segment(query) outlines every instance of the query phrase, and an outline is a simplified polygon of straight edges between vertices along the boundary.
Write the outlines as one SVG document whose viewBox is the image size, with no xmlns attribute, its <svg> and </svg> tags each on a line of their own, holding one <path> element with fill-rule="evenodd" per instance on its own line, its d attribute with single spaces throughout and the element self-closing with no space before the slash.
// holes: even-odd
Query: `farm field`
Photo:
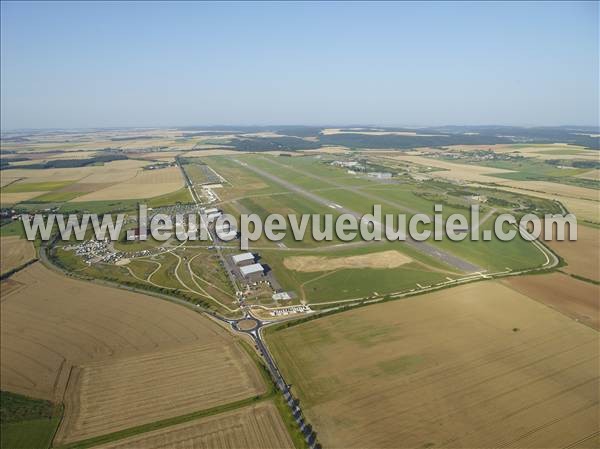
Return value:
<svg viewBox="0 0 600 449">
<path fill-rule="evenodd" d="M 515 290 L 560 312 L 595 329 L 600 331 L 600 286 L 579 280 L 561 273 L 552 273 L 550 274 L 523 276 L 508 278 L 502 282 Z"/>
<path fill-rule="evenodd" d="M 0 259 L 0 273 L 3 274 L 8 272 L 18 267 L 35 258 L 36 252 L 32 242 L 18 236 L 0 237 L 0 253 L 3 255 Z"/>
<path fill-rule="evenodd" d="M 5 207 L 10 206 L 23 201 L 26 201 L 32 198 L 48 193 L 44 191 L 32 191 L 30 192 L 6 193 L 0 192 L 0 206 Z"/>
<path fill-rule="evenodd" d="M 552 182 L 517 179 L 510 179 L 507 175 L 514 175 L 515 171 L 494 167 L 451 162 L 443 160 L 430 158 L 419 156 L 410 156 L 403 155 L 390 157 L 390 159 L 405 162 L 413 163 L 430 167 L 439 168 L 443 170 L 430 172 L 432 177 L 439 177 L 455 181 L 463 181 L 483 183 L 492 183 L 524 190 L 539 191 L 560 196 L 570 197 L 596 201 L 598 200 L 598 191 L 594 189 Z"/>
<path fill-rule="evenodd" d="M 232 411 L 147 433 L 96 447 L 96 449 L 156 449 L 168 447 L 175 448 L 209 448 L 214 447 L 268 449 L 294 449 L 294 446 L 274 405 L 270 402 L 265 401 L 260 403 Z"/>
<path fill-rule="evenodd" d="M 139 172 L 132 178 L 109 187 L 78 197 L 75 201 L 92 201 L 105 200 L 146 198 L 169 194 L 182 188 L 185 185 L 179 167 L 169 167 L 167 168 L 152 170 L 143 170 Z"/>
<path fill-rule="evenodd" d="M 493 183 L 495 188 L 511 192 L 553 200 L 559 200 L 572 213 L 576 214 L 579 219 L 598 224 L 600 215 L 600 204 L 597 190 L 589 188 L 543 181 L 532 181 L 516 179 L 506 179 L 501 177 L 515 172 L 497 168 L 456 163 L 419 156 L 403 155 L 399 156 L 395 155 L 387 157 L 391 160 L 414 163 L 424 167 L 431 167 L 441 170 L 429 172 L 430 177 L 446 179 L 457 182 L 477 183 L 485 185 Z"/>
<path fill-rule="evenodd" d="M 139 294 L 101 286 L 64 277 L 37 263 L 12 276 L 9 281 L 4 281 L 1 308 L 1 385 L 2 389 L 35 397 L 58 401 L 62 400 L 72 367 L 130 356 L 165 353 L 192 344 L 218 344 L 225 346 L 232 344 L 232 340 L 226 332 L 193 311 L 159 300 Z M 244 373 L 247 365 L 243 363 L 236 368 Z M 229 376 L 235 376 L 236 371 L 231 369 Z"/>
<path fill-rule="evenodd" d="M 0 199 L 2 203 L 8 205 L 39 198 L 41 202 L 60 202 L 69 201 L 86 194 L 107 188 L 115 183 L 124 181 L 133 178 L 148 162 L 132 160 L 117 160 L 98 165 L 91 165 L 82 167 L 33 169 L 21 168 L 3 171 L 2 177 L 8 179 L 11 183 L 0 190 Z"/>
<path fill-rule="evenodd" d="M 85 180 L 86 183 L 107 182 L 119 182 L 133 177 L 141 167 L 148 165 L 149 162 L 133 160 L 116 160 L 99 165 L 92 165 L 80 167 L 66 168 L 56 168 L 34 169 L 20 168 L 7 171 L 6 176 L 14 179 L 19 178 L 20 180 L 9 188 L 21 188 L 27 184 L 32 183 L 51 183 L 65 181 L 76 181 Z"/>
<path fill-rule="evenodd" d="M 495 281 L 485 281 L 410 298 L 357 309 L 267 333 L 267 341 L 292 389 L 299 397 L 306 415 L 319 431 L 319 439 L 325 448 L 354 448 L 408 447 L 527 447 L 531 448 L 562 447 L 579 442 L 590 443 L 597 431 L 599 342 L 597 332 Z"/>
<path fill-rule="evenodd" d="M 572 241 L 566 240 L 562 241 L 552 240 L 545 242 L 549 247 L 565 259 L 567 266 L 561 268 L 561 270 L 567 273 L 577 275 L 595 281 L 600 281 L 600 229 L 579 224 L 577 228 L 577 241 Z"/>
<path fill-rule="evenodd" d="M 265 392 L 265 386 L 253 363 L 240 347 L 220 340 L 210 344 L 202 342 L 173 349 L 106 361 L 93 362 L 73 368 L 65 396 L 65 415 L 55 439 L 56 445 L 85 439 L 159 420 L 245 399 Z"/>
<path fill-rule="evenodd" d="M 599 181 L 600 181 L 600 169 L 592 169 L 594 170 L 587 171 L 581 174 L 577 175 L 577 177 L 581 178 L 594 180 Z"/>
</svg>

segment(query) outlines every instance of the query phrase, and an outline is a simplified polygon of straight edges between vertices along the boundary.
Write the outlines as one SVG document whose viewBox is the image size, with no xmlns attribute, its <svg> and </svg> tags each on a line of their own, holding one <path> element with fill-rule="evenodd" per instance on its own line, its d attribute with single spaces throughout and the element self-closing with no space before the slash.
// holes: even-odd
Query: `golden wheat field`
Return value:
<svg viewBox="0 0 600 449">
<path fill-rule="evenodd" d="M 561 268 L 561 270 L 568 273 L 578 275 L 596 281 L 600 281 L 600 230 L 595 228 L 579 224 L 577 228 L 577 241 L 571 241 L 567 240 L 561 241 L 556 240 L 544 241 L 547 245 L 565 259 L 567 266 Z"/>
<path fill-rule="evenodd" d="M 270 402 L 262 402 L 255 405 L 169 427 L 96 447 L 98 449 L 157 449 L 162 448 L 185 449 L 227 448 L 278 449 L 294 449 L 293 444 L 275 406 Z"/>
<path fill-rule="evenodd" d="M 2 255 L 0 258 L 0 273 L 3 274 L 22 265 L 27 262 L 35 258 L 36 254 L 35 249 L 32 242 L 18 236 L 8 236 L 0 238 L 0 252 Z"/>
<path fill-rule="evenodd" d="M 527 448 L 566 447 L 579 444 L 590 445 L 597 436 L 599 404 L 599 341 L 597 332 L 497 282 L 486 281 L 350 311 L 280 330 L 269 335 L 268 342 L 281 366 L 284 375 L 301 401 L 305 413 L 318 431 L 322 447 L 337 448 L 443 447 L 464 448 L 486 447 Z"/>
<path fill-rule="evenodd" d="M 550 273 L 542 275 L 519 276 L 505 279 L 504 283 L 517 291 L 570 317 L 600 331 L 600 286 L 588 282 L 582 281 L 561 273 Z"/>
<path fill-rule="evenodd" d="M 105 188 L 81 196 L 74 200 L 77 202 L 86 201 L 129 199 L 148 198 L 170 193 L 183 187 L 184 183 L 180 169 L 177 167 L 170 167 L 166 168 L 153 170 L 139 170 L 135 176 Z"/>
<path fill-rule="evenodd" d="M 221 341 L 210 344 L 202 342 L 162 351 L 105 361 L 94 362 L 75 368 L 71 374 L 65 397 L 65 416 L 59 428 L 55 442 L 61 444 L 101 435 L 169 417 L 181 415 L 240 400 L 263 393 L 265 388 L 258 372 L 242 349 L 233 344 L 225 344 Z"/>
<path fill-rule="evenodd" d="M 1 389 L 36 397 L 62 401 L 72 368 L 96 362 L 107 362 L 125 357 L 166 353 L 165 357 L 172 351 L 194 344 L 202 347 L 213 344 L 219 346 L 225 354 L 238 349 L 229 348 L 234 342 L 226 331 L 200 315 L 188 309 L 143 295 L 67 278 L 46 268 L 38 262 L 12 276 L 8 283 L 4 280 L 1 307 Z M 227 364 L 230 368 L 228 375 L 238 379 L 243 375 L 255 380 L 256 370 L 242 353 L 238 365 Z M 204 404 L 198 402 L 197 409 L 204 409 Z M 69 393 L 74 390 L 69 384 Z"/>
<path fill-rule="evenodd" d="M 46 191 L 35 191 L 33 192 L 26 192 L 10 193 L 6 193 L 0 192 L 0 203 L 1 207 L 5 207 L 24 201 L 28 200 L 41 195 L 48 192 Z"/>
</svg>

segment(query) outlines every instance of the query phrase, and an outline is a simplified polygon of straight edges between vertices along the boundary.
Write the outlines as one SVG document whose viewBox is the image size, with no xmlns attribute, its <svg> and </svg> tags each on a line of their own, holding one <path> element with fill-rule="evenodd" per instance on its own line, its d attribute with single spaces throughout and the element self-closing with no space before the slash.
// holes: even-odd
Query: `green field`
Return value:
<svg viewBox="0 0 600 449">
<path fill-rule="evenodd" d="M 84 192 L 62 191 L 52 191 L 28 200 L 24 202 L 29 203 L 60 203 L 70 201 L 79 196 L 85 194 Z"/>
<path fill-rule="evenodd" d="M 446 276 L 455 276 L 456 272 L 448 271 L 447 267 L 399 242 L 381 242 L 346 248 L 340 247 L 307 252 L 269 250 L 261 252 L 265 261 L 274 271 L 278 280 L 286 290 L 297 292 L 301 298 L 313 302 L 322 302 L 351 299 L 387 294 L 417 288 L 416 284 L 429 285 L 446 280 Z M 392 250 L 396 250 L 413 258 L 412 262 L 397 268 L 385 269 L 366 268 L 331 270 L 324 266 L 321 272 L 301 272 L 287 269 L 284 264 L 285 258 L 296 256 L 319 256 L 335 258 L 372 254 Z"/>
<path fill-rule="evenodd" d="M 13 183 L 3 188 L 2 189 L 3 193 L 13 193 L 34 192 L 51 191 L 59 189 L 65 187 L 74 183 L 76 181 L 56 181 L 52 182 L 47 182 Z"/>
<path fill-rule="evenodd" d="M 60 205 L 59 210 L 60 213 L 95 213 L 100 214 L 109 213 L 113 213 L 137 210 L 138 204 L 144 202 L 141 200 L 108 200 L 104 201 L 71 202 L 64 203 Z"/>
<path fill-rule="evenodd" d="M 184 187 L 174 192 L 167 194 L 151 198 L 146 201 L 147 206 L 155 208 L 163 206 L 169 206 L 174 205 L 178 203 L 183 204 L 189 204 L 194 202 L 191 196 L 187 187 Z"/>
<path fill-rule="evenodd" d="M 8 392 L 2 391 L 0 395 L 0 432 L 1 436 L 0 447 L 4 449 L 45 449 L 49 448 L 61 418 L 62 411 L 60 407 L 48 401 L 36 399 Z"/>
<path fill-rule="evenodd" d="M 563 168 L 540 159 L 532 158 L 521 158 L 523 159 L 505 160 L 496 160 L 484 161 L 477 159 L 460 159 L 460 163 L 509 170 L 514 171 L 511 173 L 494 173 L 489 176 L 506 179 L 529 181 L 545 181 L 591 188 L 600 189 L 600 183 L 592 180 L 575 177 L 590 170 L 594 167 L 578 168 L 569 167 L 570 161 L 566 160 L 561 164 L 568 167 Z M 575 150 L 549 150 L 552 151 L 577 151 Z M 447 159 L 451 162 L 457 162 L 453 159 Z M 558 160 L 558 156 L 562 153 L 556 153 Z"/>
<path fill-rule="evenodd" d="M 413 211 L 433 215 L 434 204 L 448 202 L 441 189 L 431 190 L 429 198 L 423 195 L 424 188 L 414 183 L 392 184 L 380 184 L 371 182 L 363 187 L 348 189 L 341 188 L 322 190 L 318 194 L 331 201 L 363 214 L 372 213 L 374 204 L 381 204 L 383 215 L 390 214 L 395 216 L 400 213 L 405 213 L 409 221 Z M 439 242 L 431 240 L 427 242 L 492 272 L 505 270 L 507 266 L 513 269 L 532 268 L 541 265 L 546 258 L 530 243 L 518 238 L 510 242 L 503 242 L 493 237 L 492 241 L 472 241 L 468 238 L 460 242 L 454 242 L 446 238 Z M 301 174 L 291 169 L 275 164 L 265 157 L 260 157 L 261 168 L 292 182 Z M 280 158 L 276 161 L 286 165 L 299 164 L 297 160 L 302 159 L 305 172 L 314 175 L 318 172 L 319 160 L 306 158 Z M 454 197 L 449 205 L 444 205 L 441 215 L 445 220 L 450 214 L 457 213 L 468 215 L 467 202 L 462 203 Z M 480 227 L 480 234 L 486 229 L 493 229 L 493 216 Z M 320 182 L 329 182 L 329 187 L 335 186 L 340 177 L 334 181 L 322 180 Z M 489 209 L 482 205 L 480 215 L 482 218 Z M 433 225 L 425 225 L 421 228 L 433 230 Z"/>
<path fill-rule="evenodd" d="M 26 235 L 25 234 L 22 221 L 20 220 L 14 220 L 2 225 L 0 228 L 0 237 L 16 236 L 17 235 L 22 237 Z"/>
<path fill-rule="evenodd" d="M 233 160 L 232 156 L 211 156 L 204 158 L 206 163 L 213 169 L 227 180 L 228 184 L 226 188 L 216 190 L 221 199 L 225 200 L 253 195 L 260 195 L 276 193 L 282 190 L 280 186 L 268 180 L 264 180 L 251 172 Z M 240 155 L 241 156 L 234 159 L 244 160 L 244 155 Z"/>
</svg>

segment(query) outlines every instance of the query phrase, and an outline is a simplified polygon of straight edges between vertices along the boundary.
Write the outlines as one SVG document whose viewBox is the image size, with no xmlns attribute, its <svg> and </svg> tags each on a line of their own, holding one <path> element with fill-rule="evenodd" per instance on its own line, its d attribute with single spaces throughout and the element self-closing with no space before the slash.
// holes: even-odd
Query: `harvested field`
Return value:
<svg viewBox="0 0 600 449">
<path fill-rule="evenodd" d="M 578 237 L 576 241 L 572 241 L 566 240 L 562 241 L 552 240 L 543 242 L 562 257 L 563 257 L 568 265 L 560 270 L 596 281 L 600 281 L 600 229 L 582 225 L 578 225 L 577 229 L 578 233 Z"/>
<path fill-rule="evenodd" d="M 13 183 L 17 181 L 22 178 L 10 176 L 8 175 L 4 175 L 4 172 L 3 174 L 0 178 L 0 187 L 3 187 Z"/>
<path fill-rule="evenodd" d="M 0 376 L 2 389 L 49 400 L 62 400 L 71 367 L 124 356 L 171 350 L 192 343 L 205 345 L 211 343 L 226 345 L 232 341 L 228 333 L 193 311 L 143 295 L 97 285 L 68 278 L 49 270 L 38 262 L 11 277 L 11 281 L 24 285 L 7 293 L 3 290 L 1 307 Z"/>
<path fill-rule="evenodd" d="M 283 329 L 268 335 L 268 341 L 287 381 L 291 383 L 310 422 L 314 424 L 324 447 L 338 448 L 433 447 L 471 448 L 498 447 L 531 448 L 566 447 L 586 439 L 589 444 L 598 430 L 599 394 L 599 341 L 597 332 L 497 282 L 491 281 L 471 284 L 398 301 L 369 306 Z"/>
<path fill-rule="evenodd" d="M 134 177 L 140 168 L 148 164 L 148 162 L 133 160 L 117 160 L 99 165 L 92 165 L 83 167 L 65 168 L 29 169 L 16 169 L 10 170 L 10 176 L 14 178 L 24 178 L 18 184 L 24 184 L 30 182 L 44 182 L 77 181 L 86 178 L 85 182 L 89 183 L 94 182 L 115 182 Z"/>
<path fill-rule="evenodd" d="M 389 269 L 396 268 L 408 263 L 413 262 L 411 258 L 395 250 L 386 251 L 354 256 L 342 257 L 304 256 L 298 256 L 286 257 L 283 262 L 285 267 L 288 269 L 301 272 L 317 272 L 330 271 L 344 269 L 370 268 L 379 269 Z"/>
<path fill-rule="evenodd" d="M 270 402 L 264 402 L 246 407 L 233 411 L 192 421 L 182 424 L 170 427 L 96 447 L 96 449 L 133 449 L 142 448 L 147 449 L 172 448 L 230 448 L 275 449 L 294 448 L 293 444 L 275 406 Z"/>
<path fill-rule="evenodd" d="M 589 179 L 593 180 L 600 181 L 600 169 L 594 169 L 589 171 L 576 176 L 576 177 L 585 179 Z"/>
<path fill-rule="evenodd" d="M 81 440 L 170 417 L 177 416 L 262 394 L 265 388 L 260 375 L 242 349 L 236 345 L 219 342 L 215 344 L 195 344 L 173 349 L 108 361 L 93 362 L 73 369 L 65 397 L 65 416 L 59 428 L 55 441 L 58 444 Z"/>
<path fill-rule="evenodd" d="M 417 156 L 398 155 L 387 158 L 392 160 L 417 164 L 423 166 L 442 169 L 441 171 L 433 171 L 429 175 L 457 181 L 459 180 L 486 183 L 508 181 L 508 180 L 487 175 L 510 173 L 513 171 L 504 169 L 449 162 L 443 160 Z"/>
<path fill-rule="evenodd" d="M 1 255 L 0 260 L 0 273 L 3 274 L 18 267 L 35 258 L 36 254 L 35 249 L 32 242 L 18 236 L 0 237 L 0 251 Z"/>
<path fill-rule="evenodd" d="M 493 183 L 508 187 L 530 191 L 537 191 L 555 195 L 589 200 L 594 201 L 598 201 L 599 195 L 597 190 L 581 187 L 544 181 L 533 181 L 508 179 L 492 176 L 496 174 L 512 173 L 512 171 L 498 168 L 456 163 L 419 156 L 406 156 L 402 155 L 388 158 L 390 159 L 443 169 L 442 171 L 430 172 L 431 176 L 457 181 L 463 181 L 483 183 Z"/>
<path fill-rule="evenodd" d="M 543 181 L 519 181 L 509 180 L 508 182 L 504 181 L 499 183 L 511 187 L 520 188 L 524 190 L 530 191 L 546 192 L 544 193 L 552 194 L 556 197 L 563 197 L 588 200 L 597 202 L 600 198 L 600 194 L 598 190 L 570 185 Z M 498 182 L 494 180 L 493 182 Z"/>
<path fill-rule="evenodd" d="M 542 181 L 531 181 L 507 179 L 493 176 L 495 174 L 510 173 L 511 171 L 502 169 L 455 163 L 417 156 L 403 156 L 388 157 L 389 159 L 417 164 L 430 167 L 441 168 L 441 171 L 431 171 L 429 176 L 458 181 L 472 182 L 482 184 L 495 183 L 494 188 L 521 194 L 559 201 L 564 204 L 567 209 L 581 219 L 596 223 L 600 223 L 600 207 L 598 191 L 594 189 Z"/>
<path fill-rule="evenodd" d="M 229 149 L 219 148 L 205 148 L 207 149 L 195 150 L 184 153 L 186 157 L 204 157 L 210 156 L 233 155 L 240 155 L 241 152 Z"/>
<path fill-rule="evenodd" d="M 600 286 L 575 279 L 570 276 L 559 273 L 554 273 L 543 275 L 521 276 L 507 279 L 504 283 L 517 291 L 558 311 L 597 330 L 600 330 Z"/>
<path fill-rule="evenodd" d="M 179 167 L 168 167 L 168 168 L 153 170 L 140 170 L 135 177 L 100 190 L 78 197 L 75 202 L 87 201 L 106 200 L 128 199 L 149 198 L 170 193 L 178 190 L 183 187 L 184 183 Z"/>
<path fill-rule="evenodd" d="M 600 223 L 600 202 L 562 196 L 540 192 L 501 186 L 500 187 L 496 186 L 495 188 L 515 193 L 527 195 L 547 199 L 560 201 L 567 209 L 569 213 L 575 214 L 578 220 L 582 220 L 594 223 Z"/>
<path fill-rule="evenodd" d="M 324 146 L 322 147 L 317 149 L 307 150 L 301 150 L 302 153 L 306 153 L 310 154 L 313 153 L 336 154 L 343 154 L 349 152 L 349 150 L 347 147 L 339 146 Z"/>
<path fill-rule="evenodd" d="M 39 191 L 37 192 L 28 192 L 10 193 L 6 193 L 0 192 L 0 203 L 2 206 L 15 204 L 24 201 L 34 198 L 48 192 L 44 191 Z"/>
</svg>

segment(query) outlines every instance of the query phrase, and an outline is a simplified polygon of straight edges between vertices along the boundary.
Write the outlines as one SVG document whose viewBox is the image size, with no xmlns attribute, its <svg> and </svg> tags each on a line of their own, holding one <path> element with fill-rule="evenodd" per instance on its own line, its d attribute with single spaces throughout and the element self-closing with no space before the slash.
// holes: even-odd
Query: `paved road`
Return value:
<svg viewBox="0 0 600 449">
<path fill-rule="evenodd" d="M 462 272 L 469 273 L 483 271 L 481 268 L 454 255 L 439 249 L 425 242 L 416 241 L 407 236 L 405 243 L 420 252 L 429 256 L 436 258 L 450 266 Z M 328 207 L 333 202 L 313 192 L 308 191 L 302 188 L 266 171 L 254 166 L 238 160 L 234 159 L 234 161 L 265 178 L 277 183 L 289 190 L 297 193 L 317 203 Z M 341 208 L 337 208 L 336 211 L 354 215 L 358 220 L 364 215 L 343 206 Z M 383 224 L 377 222 L 376 225 L 385 230 Z M 282 167 L 289 168 L 288 166 L 280 164 Z M 377 202 L 381 199 L 374 197 Z M 300 172 L 308 176 L 315 177 L 307 174 Z M 339 186 L 346 188 L 348 186 Z"/>
<path fill-rule="evenodd" d="M 287 402 L 298 425 L 300 430 L 303 434 L 307 443 L 311 449 L 318 446 L 316 435 L 311 425 L 307 424 L 298 405 L 298 401 L 294 399 L 288 385 L 283 378 L 274 360 L 262 338 L 262 329 L 267 322 L 258 319 L 251 315 L 250 310 L 247 306 L 241 305 L 244 312 L 244 318 L 240 319 L 228 319 L 223 317 L 216 313 L 210 313 L 213 317 L 221 321 L 229 324 L 234 331 L 247 334 L 252 338 L 258 350 L 262 356 L 271 375 L 275 383 Z M 175 159 L 182 172 L 193 199 L 197 206 L 200 207 L 199 199 L 194 186 L 178 159 Z M 235 280 L 232 276 L 230 267 L 222 253 L 220 247 L 217 243 L 215 247 L 236 290 L 239 291 Z M 247 330 L 240 329 L 237 323 L 243 320 L 255 321 L 256 325 L 253 329 Z M 206 223 L 206 228 L 211 235 L 214 242 L 217 242 L 217 238 L 210 229 Z M 183 282 L 179 282 L 184 286 Z"/>
<path fill-rule="evenodd" d="M 263 358 L 270 373 L 277 387 L 283 395 L 301 432 L 310 448 L 314 448 L 319 447 L 316 436 L 316 433 L 311 425 L 307 423 L 303 415 L 297 399 L 293 397 L 290 387 L 284 379 L 266 345 L 263 340 L 262 331 L 265 325 L 269 323 L 268 321 L 263 321 L 255 317 L 246 309 L 244 318 L 240 319 L 227 319 L 214 314 L 213 316 L 218 319 L 229 324 L 234 331 L 246 334 L 252 338 L 256 347 Z M 245 330 L 239 328 L 238 323 L 241 321 L 255 321 L 255 326 L 253 329 Z"/>
</svg>

